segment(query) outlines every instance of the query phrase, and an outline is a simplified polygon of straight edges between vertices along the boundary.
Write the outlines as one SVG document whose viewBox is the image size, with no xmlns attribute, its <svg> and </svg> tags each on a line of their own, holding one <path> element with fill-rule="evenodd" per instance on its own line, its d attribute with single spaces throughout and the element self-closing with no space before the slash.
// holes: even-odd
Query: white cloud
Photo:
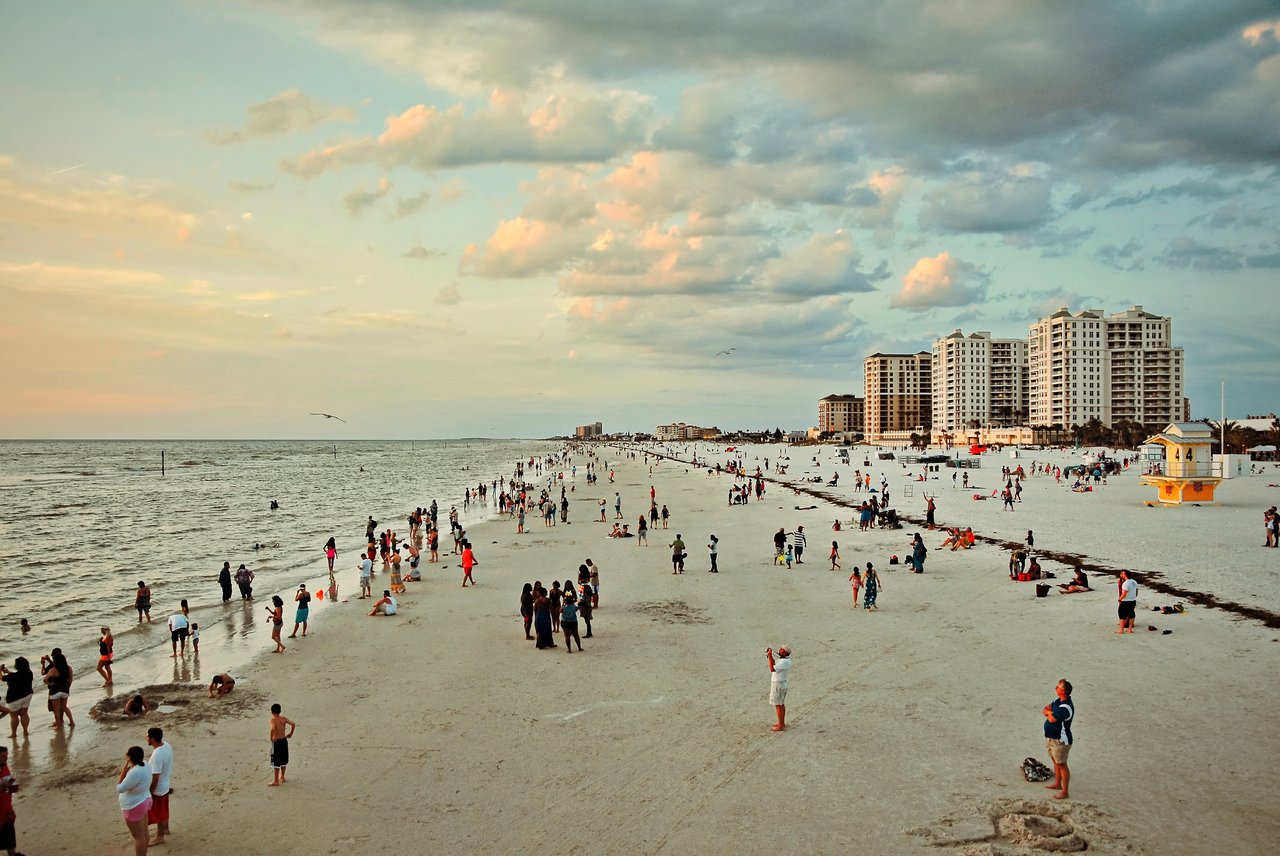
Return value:
<svg viewBox="0 0 1280 856">
<path fill-rule="evenodd" d="M 945 251 L 936 256 L 920 258 L 903 278 L 903 289 L 891 299 L 891 307 L 919 311 L 940 306 L 961 306 L 981 300 L 989 277 L 974 265 L 953 257 Z"/>
<path fill-rule="evenodd" d="M 354 109 L 339 105 L 332 105 L 318 100 L 297 89 L 288 89 L 262 101 L 253 103 L 246 107 L 246 121 L 243 129 L 228 131 L 206 131 L 206 138 L 215 144 L 224 145 L 236 144 L 257 138 L 308 130 L 330 123 L 354 123 L 358 117 Z"/>
<path fill-rule="evenodd" d="M 385 197 L 390 193 L 393 185 L 386 177 L 379 179 L 376 189 L 372 190 L 358 189 L 347 193 L 343 198 L 343 203 L 351 217 L 359 214 L 365 209 L 372 206 Z"/>
</svg>

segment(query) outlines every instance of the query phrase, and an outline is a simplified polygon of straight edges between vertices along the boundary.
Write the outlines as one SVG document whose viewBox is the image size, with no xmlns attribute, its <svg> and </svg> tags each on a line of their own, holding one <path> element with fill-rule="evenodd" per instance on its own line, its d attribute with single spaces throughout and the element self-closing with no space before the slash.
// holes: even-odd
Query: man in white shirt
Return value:
<svg viewBox="0 0 1280 856">
<path fill-rule="evenodd" d="M 369 614 L 370 616 L 383 615 L 389 616 L 397 614 L 398 604 L 389 590 L 384 590 L 384 596 L 374 604 L 372 611 Z"/>
<path fill-rule="evenodd" d="M 362 559 L 360 565 L 360 574 L 359 579 L 361 594 L 358 599 L 363 599 L 371 597 L 371 577 L 373 569 L 373 560 L 366 554 Z"/>
<path fill-rule="evenodd" d="M 156 838 L 150 842 L 150 846 L 163 844 L 169 832 L 169 798 L 173 761 L 172 746 L 164 741 L 162 729 L 158 727 L 153 727 L 147 730 L 147 744 L 153 748 L 148 765 L 152 771 L 150 789 L 152 804 L 148 816 L 148 824 L 156 825 Z"/>
<path fill-rule="evenodd" d="M 1118 613 L 1119 623 L 1118 634 L 1133 633 L 1136 612 L 1137 584 L 1130 576 L 1128 570 L 1122 570 L 1119 576 Z"/>
<path fill-rule="evenodd" d="M 789 648 L 785 646 L 779 646 L 776 659 L 772 648 L 767 648 L 766 653 L 771 674 L 770 704 L 774 704 L 778 722 L 772 728 L 773 732 L 785 730 L 785 701 L 787 693 L 789 672 L 791 665 Z"/>
<path fill-rule="evenodd" d="M 171 634 L 172 657 L 176 659 L 179 655 L 179 642 L 181 642 L 181 654 L 185 656 L 186 641 L 189 635 L 189 622 L 186 615 L 180 612 L 171 616 L 168 621 L 168 628 Z"/>
</svg>

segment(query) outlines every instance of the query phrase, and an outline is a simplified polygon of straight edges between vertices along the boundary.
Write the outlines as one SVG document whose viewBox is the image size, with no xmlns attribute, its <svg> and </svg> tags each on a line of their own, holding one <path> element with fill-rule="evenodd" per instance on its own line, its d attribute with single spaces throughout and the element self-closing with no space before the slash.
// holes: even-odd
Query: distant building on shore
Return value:
<svg viewBox="0 0 1280 856">
<path fill-rule="evenodd" d="M 849 432 L 863 432 L 865 419 L 865 399 L 855 395 L 843 395 L 831 394 L 818 401 L 818 419 L 817 428 L 819 433 L 830 434 Z"/>
<path fill-rule="evenodd" d="M 982 427 L 1007 427 L 1027 424 L 1029 393 L 1027 341 L 1020 339 L 994 339 L 989 332 L 977 332 L 966 336 L 959 329 L 934 342 L 932 348 L 932 433 L 961 434 Z"/>
<path fill-rule="evenodd" d="M 717 427 L 705 428 L 681 422 L 656 426 L 654 434 L 656 440 L 662 441 L 683 440 L 712 440 L 720 437 L 720 431 Z"/>
<path fill-rule="evenodd" d="M 1028 340 L 1030 424 L 1056 426 L 1069 428 L 1097 419 L 1107 428 L 1124 421 L 1147 425 L 1179 422 L 1184 418 L 1185 400 L 1184 351 L 1171 343 L 1171 318 L 1148 313 L 1138 304 L 1123 312 L 1107 316 L 1100 310 L 1086 310 L 1074 315 L 1065 307 L 1031 325 Z"/>
<path fill-rule="evenodd" d="M 874 354 L 864 359 L 864 379 L 865 401 L 864 434 L 869 442 L 897 442 L 908 441 L 912 434 L 928 435 L 932 426 L 932 354 L 922 351 L 914 354 Z"/>
<path fill-rule="evenodd" d="M 591 439 L 601 437 L 603 433 L 601 421 L 589 424 L 575 427 L 575 437 L 578 439 Z"/>
</svg>

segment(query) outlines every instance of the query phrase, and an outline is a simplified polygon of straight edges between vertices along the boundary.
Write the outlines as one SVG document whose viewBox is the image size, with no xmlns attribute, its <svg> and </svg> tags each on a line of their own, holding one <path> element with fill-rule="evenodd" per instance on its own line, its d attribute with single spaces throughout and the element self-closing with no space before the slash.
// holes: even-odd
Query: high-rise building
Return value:
<svg viewBox="0 0 1280 856">
<path fill-rule="evenodd" d="M 818 430 L 823 433 L 862 432 L 864 427 L 865 415 L 864 399 L 855 395 L 843 395 L 831 394 L 818 401 Z"/>
<path fill-rule="evenodd" d="M 1096 418 L 1109 427 L 1124 419 L 1150 425 L 1179 421 L 1182 414 L 1184 389 L 1183 349 L 1171 346 L 1171 318 L 1146 313 L 1140 305 L 1107 317 L 1099 310 L 1085 310 L 1073 316 L 1065 307 L 1031 325 L 1028 346 L 1031 424 L 1071 428 Z"/>
<path fill-rule="evenodd" d="M 874 354 L 864 359 L 865 420 L 864 434 L 870 442 L 908 440 L 913 433 L 928 434 L 932 426 L 932 384 L 931 353 L 923 351 L 915 354 Z"/>
<path fill-rule="evenodd" d="M 978 427 L 1001 427 L 1024 424 L 1028 406 L 1027 341 L 1018 339 L 993 339 L 989 332 L 977 332 L 966 336 L 958 329 L 953 333 L 934 342 L 932 350 L 932 419 L 934 432 L 960 433 Z"/>
<path fill-rule="evenodd" d="M 589 424 L 575 427 L 575 436 L 579 439 L 588 439 L 602 436 L 602 423 L 596 422 Z"/>
</svg>

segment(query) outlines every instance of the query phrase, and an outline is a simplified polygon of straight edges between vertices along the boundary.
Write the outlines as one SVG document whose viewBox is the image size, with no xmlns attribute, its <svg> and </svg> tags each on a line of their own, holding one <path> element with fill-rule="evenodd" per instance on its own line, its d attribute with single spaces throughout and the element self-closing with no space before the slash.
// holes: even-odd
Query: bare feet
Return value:
<svg viewBox="0 0 1280 856">
<path fill-rule="evenodd" d="M 1056 782 L 1052 784 L 1044 786 L 1050 790 L 1059 790 L 1061 786 Z"/>
<path fill-rule="evenodd" d="M 1069 799 L 1068 795 L 1065 791 L 1060 793 L 1055 794 L 1053 798 L 1058 799 Z"/>
<path fill-rule="evenodd" d="M 268 784 L 268 787 L 275 787 L 279 785 L 281 783 L 273 782 Z"/>
<path fill-rule="evenodd" d="M 777 724 L 772 726 L 771 730 L 777 732 L 785 730 L 785 726 Z"/>
</svg>

